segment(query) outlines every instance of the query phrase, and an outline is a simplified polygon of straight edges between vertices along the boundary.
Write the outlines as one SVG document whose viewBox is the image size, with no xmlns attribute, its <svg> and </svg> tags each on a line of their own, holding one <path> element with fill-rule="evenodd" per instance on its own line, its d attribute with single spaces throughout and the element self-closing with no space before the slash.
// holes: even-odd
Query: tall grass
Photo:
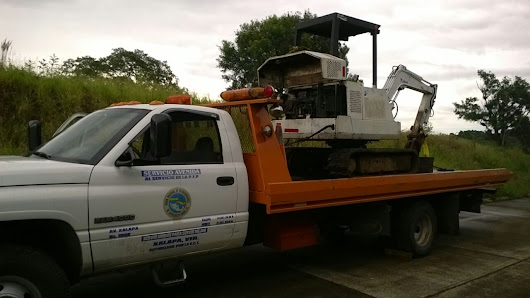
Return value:
<svg viewBox="0 0 530 298">
<path fill-rule="evenodd" d="M 530 197 L 530 155 L 526 154 L 520 147 L 502 147 L 498 146 L 492 142 L 478 141 L 474 141 L 458 137 L 454 135 L 438 135 L 432 135 L 427 138 L 427 143 L 430 156 L 434 157 L 434 166 L 445 169 L 464 170 L 502 168 L 506 168 L 515 173 L 509 182 L 499 188 L 497 192 L 497 196 L 517 197 Z M 404 133 L 399 140 L 393 141 L 382 141 L 370 143 L 369 147 L 376 148 L 402 148 L 407 140 Z"/>
<path fill-rule="evenodd" d="M 188 90 L 176 87 L 172 88 L 160 86 L 146 86 L 127 81 L 120 81 L 104 79 L 91 79 L 83 77 L 47 76 L 41 76 L 29 71 L 11 67 L 5 68 L 0 67 L 0 154 L 24 154 L 27 147 L 27 124 L 29 120 L 41 120 L 43 139 L 49 139 L 53 133 L 71 114 L 81 112 L 89 112 L 106 107 L 115 102 L 128 101 L 139 101 L 143 103 L 147 103 L 153 100 L 163 100 L 170 95 L 183 93 Z M 193 93 L 194 103 L 208 101 L 206 98 L 199 98 Z"/>
</svg>

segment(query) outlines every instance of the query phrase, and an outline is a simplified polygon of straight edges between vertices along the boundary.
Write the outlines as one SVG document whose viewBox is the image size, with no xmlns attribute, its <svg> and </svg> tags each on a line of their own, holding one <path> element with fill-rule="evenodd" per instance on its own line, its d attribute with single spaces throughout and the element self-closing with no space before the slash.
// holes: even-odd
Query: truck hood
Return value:
<svg viewBox="0 0 530 298">
<path fill-rule="evenodd" d="M 39 185 L 52 184 L 88 184 L 93 165 L 89 165 L 63 162 L 55 161 L 37 157 L 4 156 L 0 156 L 0 187 L 5 186 Z"/>
</svg>

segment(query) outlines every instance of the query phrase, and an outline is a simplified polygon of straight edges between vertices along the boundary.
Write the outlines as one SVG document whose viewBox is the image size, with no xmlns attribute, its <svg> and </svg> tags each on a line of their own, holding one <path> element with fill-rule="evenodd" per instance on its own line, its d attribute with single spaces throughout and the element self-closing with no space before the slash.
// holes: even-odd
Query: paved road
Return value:
<svg viewBox="0 0 530 298">
<path fill-rule="evenodd" d="M 154 285 L 147 270 L 141 270 L 110 274 L 86 280 L 73 288 L 74 297 L 259 297 L 477 297 L 530 297 L 530 198 L 484 205 L 482 214 L 461 213 L 461 232 L 459 236 L 440 236 L 432 253 L 424 258 L 411 260 L 405 257 L 385 255 L 382 249 L 370 240 L 348 237 L 342 245 L 323 245 L 281 254 L 260 246 L 253 246 L 213 256 L 199 257 L 186 262 L 189 279 L 184 285 L 168 288 L 159 288 Z"/>
</svg>

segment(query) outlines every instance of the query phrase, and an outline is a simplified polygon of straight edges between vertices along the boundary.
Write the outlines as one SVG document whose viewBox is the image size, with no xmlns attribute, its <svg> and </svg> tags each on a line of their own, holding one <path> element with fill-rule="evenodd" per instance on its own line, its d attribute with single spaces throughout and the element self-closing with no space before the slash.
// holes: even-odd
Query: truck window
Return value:
<svg viewBox="0 0 530 298">
<path fill-rule="evenodd" d="M 149 143 L 150 139 L 149 134 L 149 129 L 146 129 L 135 138 L 131 145 L 139 152 L 139 159 L 135 160 L 134 164 L 139 165 L 166 164 L 214 164 L 223 163 L 222 148 L 221 141 L 217 124 L 217 120 L 211 117 L 190 112 L 177 111 L 169 113 L 173 121 L 172 126 L 172 140 L 171 138 L 172 150 L 170 156 L 157 160 L 153 158 L 149 151 Z"/>
<path fill-rule="evenodd" d="M 149 110 L 120 108 L 118 109 L 106 109 L 94 112 L 83 118 L 67 129 L 63 132 L 57 135 L 37 150 L 39 152 L 47 155 L 49 159 L 70 162 L 96 165 L 116 143 L 140 120 L 149 112 Z"/>
<path fill-rule="evenodd" d="M 224 110 L 230 114 L 232 119 L 233 120 L 237 130 L 243 152 L 244 153 L 251 153 L 255 152 L 255 149 L 252 132 L 248 115 L 248 110 L 246 105 L 238 105 L 234 106 L 229 106 L 221 108 L 220 109 Z"/>
</svg>

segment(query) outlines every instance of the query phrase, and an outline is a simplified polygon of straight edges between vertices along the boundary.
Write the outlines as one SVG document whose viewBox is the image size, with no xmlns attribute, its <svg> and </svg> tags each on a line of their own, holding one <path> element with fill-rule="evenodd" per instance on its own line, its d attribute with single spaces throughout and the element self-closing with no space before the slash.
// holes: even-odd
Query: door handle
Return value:
<svg viewBox="0 0 530 298">
<path fill-rule="evenodd" d="M 233 177 L 229 176 L 222 176 L 217 178 L 217 184 L 220 186 L 226 186 L 233 185 L 235 181 Z"/>
</svg>

